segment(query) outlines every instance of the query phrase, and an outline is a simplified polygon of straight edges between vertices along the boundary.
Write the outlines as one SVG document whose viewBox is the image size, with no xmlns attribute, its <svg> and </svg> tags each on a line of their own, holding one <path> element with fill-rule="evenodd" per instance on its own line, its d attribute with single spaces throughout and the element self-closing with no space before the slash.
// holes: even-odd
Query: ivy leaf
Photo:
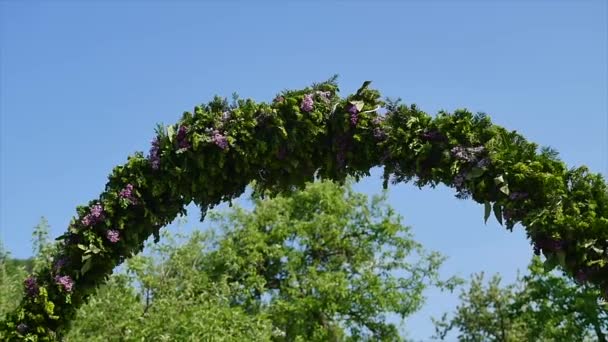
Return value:
<svg viewBox="0 0 608 342">
<path fill-rule="evenodd" d="M 356 107 L 357 111 L 361 111 L 362 110 L 364 106 L 364 102 L 362 101 L 350 101 L 349 103 L 354 106 Z"/>
<path fill-rule="evenodd" d="M 494 179 L 495 184 L 498 185 L 503 184 L 504 182 L 504 180 L 503 175 L 501 175 L 495 178 Z"/>
<path fill-rule="evenodd" d="M 563 267 L 567 266 L 566 265 L 566 263 L 565 256 L 566 258 L 565 252 L 560 250 L 556 254 L 557 258 L 557 262 Z"/>
<path fill-rule="evenodd" d="M 491 206 L 490 202 L 486 201 L 485 200 L 484 207 L 485 205 L 484 212 L 484 221 L 487 225 L 487 221 L 490 216 L 491 210 Z"/>
<path fill-rule="evenodd" d="M 175 134 L 175 130 L 172 124 L 167 127 L 167 134 L 170 142 L 173 143 L 173 138 Z"/>
<path fill-rule="evenodd" d="M 481 168 L 475 167 L 473 167 L 470 172 L 469 171 L 466 175 L 466 179 L 470 180 L 473 179 L 481 177 L 484 174 L 485 170 Z"/>
<path fill-rule="evenodd" d="M 91 260 L 90 258 L 86 260 L 81 268 L 81 274 L 84 274 L 90 270 L 92 265 L 92 258 Z"/>
<path fill-rule="evenodd" d="M 506 184 L 501 187 L 500 186 L 500 191 L 506 195 L 509 195 L 510 191 L 509 192 L 509 188 L 507 184 Z"/>
<path fill-rule="evenodd" d="M 493 207 L 493 211 L 495 216 L 497 220 L 501 225 L 503 224 L 502 217 L 502 208 L 498 203 L 494 203 Z"/>
</svg>

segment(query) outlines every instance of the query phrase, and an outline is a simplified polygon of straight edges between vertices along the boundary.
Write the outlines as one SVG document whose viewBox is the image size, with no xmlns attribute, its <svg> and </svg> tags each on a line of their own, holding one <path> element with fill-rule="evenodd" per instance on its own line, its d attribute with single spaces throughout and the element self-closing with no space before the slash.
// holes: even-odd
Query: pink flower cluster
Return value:
<svg viewBox="0 0 608 342">
<path fill-rule="evenodd" d="M 300 107 L 302 111 L 307 112 L 309 112 L 313 110 L 314 103 L 312 94 L 308 94 L 306 95 L 305 95 Z"/>
<path fill-rule="evenodd" d="M 226 137 L 217 130 L 214 130 L 212 136 L 212 141 L 219 147 L 223 150 L 227 149 L 228 147 L 228 142 Z"/>
<path fill-rule="evenodd" d="M 90 212 L 89 214 L 85 215 L 85 217 L 81 220 L 82 224 L 86 226 L 90 226 L 95 224 L 103 220 L 104 218 L 104 213 L 103 208 L 100 204 L 96 204 L 91 207 Z"/>
<path fill-rule="evenodd" d="M 55 278 L 56 285 L 57 284 L 61 286 L 62 286 L 65 291 L 69 293 L 70 292 L 72 292 L 74 284 L 74 282 L 70 276 L 61 276 L 57 275 Z"/>
<path fill-rule="evenodd" d="M 106 238 L 112 243 L 117 243 L 120 239 L 120 234 L 118 230 L 108 230 L 106 234 Z"/>
<path fill-rule="evenodd" d="M 124 189 L 121 190 L 119 194 L 120 197 L 128 200 L 133 204 L 137 202 L 135 197 L 133 193 L 134 188 L 132 184 L 127 184 Z"/>
</svg>

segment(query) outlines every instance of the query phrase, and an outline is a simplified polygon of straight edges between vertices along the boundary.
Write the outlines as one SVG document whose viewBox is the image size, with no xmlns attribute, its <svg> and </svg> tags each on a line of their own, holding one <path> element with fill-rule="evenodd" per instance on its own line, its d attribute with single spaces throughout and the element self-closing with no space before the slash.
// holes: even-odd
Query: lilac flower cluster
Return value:
<svg viewBox="0 0 608 342">
<path fill-rule="evenodd" d="M 112 243 L 117 243 L 120 239 L 120 234 L 118 230 L 114 230 L 110 229 L 112 230 L 108 230 L 106 234 L 106 238 Z"/>
<path fill-rule="evenodd" d="M 277 96 L 273 101 L 273 102 L 280 103 L 284 102 L 284 100 L 285 100 L 283 96 Z"/>
<path fill-rule="evenodd" d="M 454 185 L 458 188 L 462 188 L 464 186 L 465 178 L 465 174 L 462 172 L 461 172 L 455 176 L 453 180 Z"/>
<path fill-rule="evenodd" d="M 445 136 L 443 134 L 436 130 L 429 130 L 431 131 L 426 131 L 421 135 L 423 140 L 430 141 L 443 141 L 445 140 Z"/>
<path fill-rule="evenodd" d="M 133 192 L 134 188 L 132 184 L 127 184 L 124 189 L 121 190 L 119 194 L 119 195 L 121 198 L 129 200 L 131 203 L 135 203 L 137 202 L 135 197 L 134 196 Z"/>
<path fill-rule="evenodd" d="M 176 137 L 178 144 L 178 148 L 181 149 L 187 149 L 191 147 L 191 146 L 187 139 L 188 127 L 186 126 L 180 125 Z"/>
<path fill-rule="evenodd" d="M 27 295 L 30 297 L 34 297 L 38 295 L 39 291 L 39 289 L 36 278 L 32 276 L 30 276 L 24 281 L 24 285 Z"/>
<path fill-rule="evenodd" d="M 331 92 L 329 91 L 316 91 L 315 94 L 317 94 L 323 101 L 327 103 L 330 102 Z"/>
<path fill-rule="evenodd" d="M 356 126 L 358 121 L 358 115 L 359 111 L 356 106 L 357 105 L 351 104 L 350 103 L 348 110 L 348 111 L 351 115 L 350 116 L 350 122 L 352 126 Z"/>
<path fill-rule="evenodd" d="M 463 161 L 470 162 L 474 162 L 478 160 L 478 155 L 485 151 L 485 149 L 483 146 L 473 147 L 466 148 L 461 146 L 458 146 L 451 149 L 452 155 L 459 159 Z"/>
<path fill-rule="evenodd" d="M 312 94 L 307 94 L 305 95 L 300 107 L 302 111 L 307 112 L 308 112 L 312 111 L 314 104 L 313 98 Z"/>
<path fill-rule="evenodd" d="M 229 111 L 225 111 L 222 113 L 221 120 L 224 124 L 225 123 L 229 121 L 232 116 L 232 113 Z"/>
<path fill-rule="evenodd" d="M 228 147 L 228 142 L 226 136 L 225 136 L 218 130 L 214 130 L 212 134 L 212 141 L 219 147 L 223 150 L 227 149 Z"/>
<path fill-rule="evenodd" d="M 528 197 L 528 193 L 524 192 L 513 192 L 509 195 L 509 199 L 512 200 L 519 200 L 524 199 Z"/>
<path fill-rule="evenodd" d="M 156 137 L 152 140 L 151 145 L 152 145 L 149 152 L 149 160 L 153 169 L 157 171 L 160 167 L 160 142 L 158 137 Z"/>
<path fill-rule="evenodd" d="M 69 293 L 70 291 L 71 293 L 74 285 L 74 282 L 71 277 L 67 275 L 66 276 L 62 276 L 56 275 L 55 280 L 56 284 L 62 286 L 65 291 Z"/>
<path fill-rule="evenodd" d="M 490 165 L 491 162 L 489 158 L 482 158 L 477 162 L 476 166 L 480 168 L 484 168 Z"/>
<path fill-rule="evenodd" d="M 565 242 L 561 240 L 557 240 L 552 238 L 542 238 L 534 242 L 534 253 L 538 255 L 540 255 L 540 251 L 542 250 L 550 252 L 553 252 L 562 250 L 565 246 Z"/>
<path fill-rule="evenodd" d="M 383 117 L 378 116 L 373 118 L 372 122 L 375 127 L 373 131 L 374 138 L 377 140 L 384 140 L 386 137 L 386 133 L 382 127 L 381 125 L 384 120 L 384 117 Z"/>
<path fill-rule="evenodd" d="M 339 136 L 336 140 L 337 151 L 336 160 L 339 167 L 344 167 L 346 162 L 346 153 L 348 150 L 350 146 L 349 140 L 347 137 L 343 136 Z"/>
<path fill-rule="evenodd" d="M 104 213 L 103 208 L 99 203 L 94 205 L 90 208 L 90 213 L 86 215 L 85 216 L 82 220 L 82 224 L 86 226 L 90 226 L 95 224 L 103 220 L 104 218 Z"/>
<path fill-rule="evenodd" d="M 59 257 L 54 264 L 54 271 L 56 272 L 60 270 L 67 264 L 68 260 L 66 257 Z"/>
</svg>

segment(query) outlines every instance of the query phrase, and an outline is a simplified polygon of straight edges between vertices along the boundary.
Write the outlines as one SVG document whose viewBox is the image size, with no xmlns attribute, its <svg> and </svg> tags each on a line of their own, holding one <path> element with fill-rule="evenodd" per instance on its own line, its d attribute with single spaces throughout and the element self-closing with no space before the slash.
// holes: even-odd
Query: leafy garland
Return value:
<svg viewBox="0 0 608 342">
<path fill-rule="evenodd" d="M 344 98 L 339 98 L 337 83 L 333 79 L 302 90 L 282 92 L 269 104 L 235 98 L 232 102 L 219 97 L 184 114 L 178 123 L 164 128 L 159 126 L 148 156 L 140 152 L 130 157 L 126 164 L 114 168 L 103 193 L 86 206 L 80 206 L 66 233 L 58 238 L 57 250 L 51 265 L 24 281 L 25 296 L 19 308 L 5 319 L 0 328 L 0 336 L 7 340 L 50 341 L 57 339 L 65 333 L 77 309 L 112 272 L 115 266 L 142 250 L 144 241 L 152 234 L 158 242 L 160 229 L 185 211 L 184 206 L 193 201 L 205 212 L 219 203 L 236 198 L 253 182 L 256 193 L 276 193 L 296 189 L 318 177 L 344 181 L 347 176 L 363 177 L 375 166 L 384 166 L 384 184 L 413 181 L 420 187 L 442 183 L 455 189 L 457 198 L 471 198 L 485 207 L 485 221 L 492 215 L 510 231 L 517 222 L 525 227 L 536 254 L 544 253 L 548 270 L 558 265 L 569 275 L 581 283 L 588 283 L 601 289 L 604 297 L 608 297 L 608 193 L 605 181 L 599 174 L 592 174 L 584 167 L 568 169 L 555 152 L 526 141 L 521 135 L 492 124 L 488 117 L 463 110 L 431 117 L 416 107 L 381 99 L 379 92 L 368 88 L 368 81 L 354 94 Z"/>
</svg>

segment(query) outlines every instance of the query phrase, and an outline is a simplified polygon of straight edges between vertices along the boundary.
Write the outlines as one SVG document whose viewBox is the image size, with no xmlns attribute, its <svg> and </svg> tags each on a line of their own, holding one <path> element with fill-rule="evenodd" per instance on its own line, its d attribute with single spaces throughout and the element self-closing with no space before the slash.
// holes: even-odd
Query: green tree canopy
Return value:
<svg viewBox="0 0 608 342">
<path fill-rule="evenodd" d="M 579 284 L 554 272 L 547 272 L 539 257 L 534 257 L 528 268 L 529 274 L 518 278 L 514 284 L 501 287 L 500 276 L 495 275 L 485 285 L 483 273 L 472 276 L 469 288 L 460 293 L 461 303 L 451 318 L 446 314 L 436 322 L 437 337 L 444 339 L 450 331 L 456 330 L 460 341 L 594 341 L 605 342 L 608 331 L 608 309 L 605 304 L 598 301 L 597 289 Z"/>
</svg>

